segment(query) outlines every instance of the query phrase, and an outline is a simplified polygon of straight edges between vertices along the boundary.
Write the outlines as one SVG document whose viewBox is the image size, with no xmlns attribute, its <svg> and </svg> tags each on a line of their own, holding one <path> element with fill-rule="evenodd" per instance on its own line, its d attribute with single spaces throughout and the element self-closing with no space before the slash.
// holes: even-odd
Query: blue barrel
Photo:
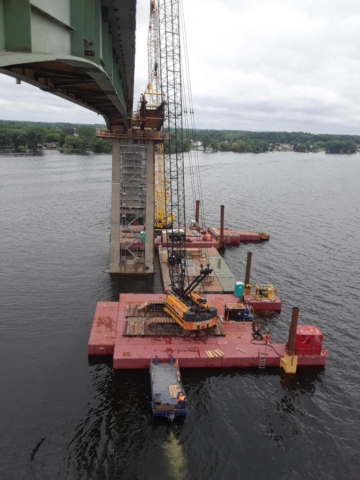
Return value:
<svg viewBox="0 0 360 480">
<path fill-rule="evenodd" d="M 146 233 L 145 231 L 141 231 L 140 233 L 140 237 L 141 243 L 145 243 L 146 239 Z"/>
<path fill-rule="evenodd" d="M 234 295 L 235 297 L 239 297 L 243 296 L 244 292 L 244 283 L 239 281 L 238 281 L 236 282 L 235 283 Z"/>
</svg>

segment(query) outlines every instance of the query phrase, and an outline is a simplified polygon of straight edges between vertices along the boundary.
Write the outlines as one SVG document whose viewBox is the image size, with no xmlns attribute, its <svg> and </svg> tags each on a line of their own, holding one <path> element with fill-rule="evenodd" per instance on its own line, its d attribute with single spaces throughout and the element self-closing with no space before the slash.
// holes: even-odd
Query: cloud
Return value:
<svg viewBox="0 0 360 480">
<path fill-rule="evenodd" d="M 45 92 L 24 82 L 19 85 L 17 85 L 14 79 L 5 75 L 0 75 L 0 119 L 5 120 L 39 121 L 46 122 L 63 122 L 93 124 L 105 124 L 103 118 L 93 112 L 54 95 Z"/>
<path fill-rule="evenodd" d="M 199 128 L 268 130 L 296 130 L 335 133 L 360 133 L 360 62 L 357 55 L 360 50 L 360 37 L 357 30 L 360 20 L 360 3 L 355 0 L 262 0 L 180 0 L 184 7 L 191 80 L 196 123 Z M 0 117 L 5 118 L 54 120 L 93 123 L 102 121 L 101 117 L 89 111 L 24 84 L 16 86 L 14 80 L 0 75 Z M 135 83 L 134 99 L 136 103 L 147 84 L 147 42 L 149 11 L 149 0 L 137 0 L 137 29 Z"/>
<path fill-rule="evenodd" d="M 360 17 L 360 4 L 353 1 L 261 1 L 214 1 L 192 0 L 191 5 L 185 1 L 188 21 L 187 28 L 191 67 L 192 85 L 197 125 L 210 128 L 325 131 L 357 134 L 360 130 L 359 122 L 360 88 L 357 81 L 360 73 L 358 54 L 360 43 L 358 28 Z"/>
</svg>

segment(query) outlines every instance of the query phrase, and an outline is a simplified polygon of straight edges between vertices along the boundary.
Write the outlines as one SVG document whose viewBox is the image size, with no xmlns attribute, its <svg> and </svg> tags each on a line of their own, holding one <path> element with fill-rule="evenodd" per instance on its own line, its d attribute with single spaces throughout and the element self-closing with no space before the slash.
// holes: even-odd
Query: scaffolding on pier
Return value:
<svg viewBox="0 0 360 480">
<path fill-rule="evenodd" d="M 144 230 L 146 214 L 146 181 L 147 177 L 146 148 L 146 144 L 136 143 L 129 141 L 120 144 L 120 247 L 120 263 L 144 263 L 145 259 L 144 252 Z"/>
</svg>

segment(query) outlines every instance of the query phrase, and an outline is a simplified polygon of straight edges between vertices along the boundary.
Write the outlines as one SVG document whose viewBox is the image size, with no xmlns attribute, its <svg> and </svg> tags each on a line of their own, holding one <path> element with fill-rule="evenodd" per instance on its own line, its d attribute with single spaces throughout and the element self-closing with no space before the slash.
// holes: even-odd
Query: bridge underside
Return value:
<svg viewBox="0 0 360 480">
<path fill-rule="evenodd" d="M 89 62 L 72 58 L 55 58 L 29 63 L 22 63 L 23 55 L 11 55 L 11 62 L 11 66 L 0 69 L 0 72 L 31 84 L 47 92 L 51 93 L 89 109 L 103 116 L 109 129 L 120 128 L 127 125 L 127 107 L 124 99 L 120 98 L 107 74 L 101 69 L 95 67 Z M 10 60 L 10 56 L 6 57 Z"/>
<path fill-rule="evenodd" d="M 109 129 L 123 127 L 128 128 L 128 118 L 131 114 L 133 100 L 136 16 L 136 0 L 50 0 L 0 0 L 0 72 L 26 82 L 85 107 L 103 116 Z"/>
</svg>

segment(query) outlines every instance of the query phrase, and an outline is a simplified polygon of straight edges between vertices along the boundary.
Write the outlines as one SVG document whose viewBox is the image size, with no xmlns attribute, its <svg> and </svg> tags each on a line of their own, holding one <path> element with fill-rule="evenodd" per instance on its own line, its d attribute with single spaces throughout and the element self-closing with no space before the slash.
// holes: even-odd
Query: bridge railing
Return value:
<svg viewBox="0 0 360 480">
<path fill-rule="evenodd" d="M 112 130 L 96 129 L 96 137 L 106 139 L 134 140 L 146 142 L 147 141 L 155 141 L 162 142 L 168 138 L 163 131 L 148 130 L 132 129 L 127 130 L 121 129 L 117 130 L 117 129 Z"/>
</svg>

